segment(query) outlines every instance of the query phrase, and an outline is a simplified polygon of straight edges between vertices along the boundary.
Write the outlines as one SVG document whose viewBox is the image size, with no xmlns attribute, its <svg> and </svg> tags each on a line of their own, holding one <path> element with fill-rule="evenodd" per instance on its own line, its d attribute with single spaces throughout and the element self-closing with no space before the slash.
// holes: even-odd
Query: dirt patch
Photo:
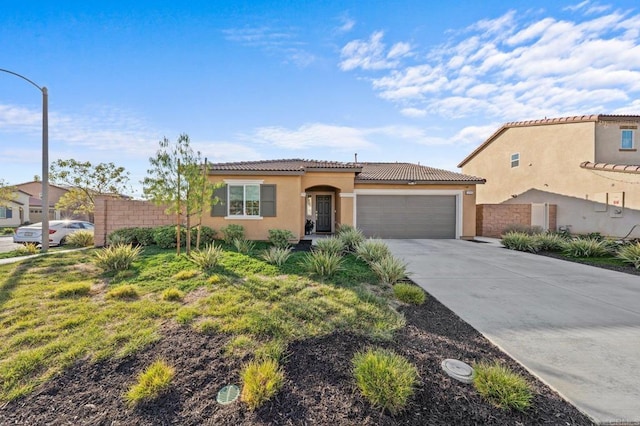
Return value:
<svg viewBox="0 0 640 426">
<path fill-rule="evenodd" d="M 246 359 L 229 358 L 222 355 L 230 336 L 201 334 L 189 327 L 167 326 L 163 331 L 163 339 L 134 356 L 92 364 L 82 360 L 29 396 L 0 406 L 0 424 L 27 425 L 45 424 L 104 425 L 333 425 L 543 425 L 591 425 L 592 422 L 485 339 L 474 329 L 430 296 L 424 306 L 401 308 L 407 319 L 407 325 L 391 342 L 375 342 L 357 335 L 342 332 L 290 344 L 285 362 L 286 382 L 278 396 L 253 413 L 240 401 L 223 407 L 215 402 L 217 391 L 225 385 L 239 382 L 239 372 Z M 406 411 L 395 417 L 382 414 L 359 395 L 351 375 L 351 359 L 356 352 L 370 346 L 383 346 L 402 354 L 418 367 L 421 382 Z M 472 387 L 449 378 L 440 368 L 441 361 L 447 357 L 469 362 L 498 359 L 525 376 L 532 385 L 535 395 L 532 408 L 524 413 L 501 410 L 484 401 Z M 164 359 L 175 367 L 176 375 L 169 391 L 157 400 L 132 408 L 127 408 L 122 396 L 144 368 L 157 359 Z"/>
</svg>

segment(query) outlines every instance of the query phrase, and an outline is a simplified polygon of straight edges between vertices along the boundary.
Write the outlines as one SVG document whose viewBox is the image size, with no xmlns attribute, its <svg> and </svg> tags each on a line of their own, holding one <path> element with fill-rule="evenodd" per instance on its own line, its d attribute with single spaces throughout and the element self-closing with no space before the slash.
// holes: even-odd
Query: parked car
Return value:
<svg viewBox="0 0 640 426">
<path fill-rule="evenodd" d="M 85 221 L 73 220 L 51 220 L 49 223 L 49 241 L 50 245 L 63 245 L 66 237 L 71 234 L 78 231 L 83 230 L 94 233 L 94 224 Z M 38 244 L 42 244 L 42 222 L 24 226 L 17 228 L 13 236 L 13 242 L 23 244 L 31 243 Z"/>
</svg>

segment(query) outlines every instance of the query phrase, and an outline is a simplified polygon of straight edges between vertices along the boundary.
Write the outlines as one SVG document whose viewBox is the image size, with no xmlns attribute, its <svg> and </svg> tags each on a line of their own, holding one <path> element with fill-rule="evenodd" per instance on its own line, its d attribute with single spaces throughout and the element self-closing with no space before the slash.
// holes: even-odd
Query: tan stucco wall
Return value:
<svg viewBox="0 0 640 426">
<path fill-rule="evenodd" d="M 582 122 L 551 125 L 509 128 L 462 167 L 462 173 L 480 176 L 486 179 L 486 184 L 477 186 L 477 200 L 478 204 L 509 203 L 542 203 L 557 204 L 557 226 L 570 226 L 571 231 L 577 233 L 600 232 L 607 235 L 624 236 L 635 224 L 640 224 L 640 175 L 580 169 L 580 163 L 584 161 L 596 161 L 595 144 L 596 126 L 595 122 Z M 596 213 L 593 200 L 602 194 L 625 192 L 625 209 L 622 218 L 610 218 L 610 210 Z M 510 168 L 511 153 L 520 153 L 520 166 Z M 617 124 L 614 128 L 619 145 L 619 129 Z"/>
<path fill-rule="evenodd" d="M 461 239 L 472 239 L 476 234 L 476 196 L 477 190 L 475 184 L 445 185 L 418 185 L 396 184 L 372 184 L 356 183 L 355 190 L 361 189 L 376 190 L 423 190 L 462 191 L 462 208 Z M 469 194 L 466 192 L 472 192 Z"/>
<path fill-rule="evenodd" d="M 637 149 L 640 142 L 640 135 L 638 135 L 638 121 L 618 122 L 611 122 L 606 121 L 597 123 L 596 128 L 596 136 L 597 140 L 595 161 L 606 163 L 632 165 L 640 165 L 640 153 Z M 621 150 L 621 127 L 637 127 L 632 129 L 634 138 L 633 145 L 634 150 Z"/>
</svg>

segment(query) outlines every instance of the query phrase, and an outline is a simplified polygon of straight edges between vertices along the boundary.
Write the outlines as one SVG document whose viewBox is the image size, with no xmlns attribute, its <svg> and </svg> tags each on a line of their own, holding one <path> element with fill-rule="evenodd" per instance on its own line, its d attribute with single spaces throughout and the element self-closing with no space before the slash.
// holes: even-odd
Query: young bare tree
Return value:
<svg viewBox="0 0 640 426">
<path fill-rule="evenodd" d="M 95 209 L 95 197 L 101 195 L 109 195 L 118 196 L 128 190 L 129 174 L 123 167 L 118 167 L 113 163 L 100 163 L 94 166 L 91 162 L 80 162 L 73 159 L 59 160 L 50 165 L 50 179 L 52 183 L 69 187 L 69 191 L 59 199 L 56 205 L 56 209 L 72 211 L 77 214 L 87 214 L 92 222 Z"/>
<path fill-rule="evenodd" d="M 155 156 L 149 159 L 151 167 L 148 171 L 148 175 L 143 181 L 143 189 L 145 197 L 157 204 L 167 206 L 166 213 L 176 215 L 176 228 L 177 252 L 179 256 L 181 243 L 180 239 L 182 222 L 184 217 L 186 224 L 186 252 L 190 253 L 191 239 L 191 220 L 194 215 L 201 215 L 206 208 L 211 205 L 215 185 L 208 181 L 206 164 L 202 164 L 201 153 L 193 150 L 190 145 L 190 140 L 188 134 L 181 134 L 174 144 L 165 137 L 159 143 L 160 147 Z"/>
</svg>

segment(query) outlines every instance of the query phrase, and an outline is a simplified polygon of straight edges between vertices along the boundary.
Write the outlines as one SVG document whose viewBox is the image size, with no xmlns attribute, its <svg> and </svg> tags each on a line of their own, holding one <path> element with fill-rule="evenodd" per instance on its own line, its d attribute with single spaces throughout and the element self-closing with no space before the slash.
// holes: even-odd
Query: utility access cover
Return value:
<svg viewBox="0 0 640 426">
<path fill-rule="evenodd" d="M 465 363 L 461 361 L 453 359 L 445 359 L 441 364 L 444 371 L 451 377 L 455 379 L 464 383 L 472 383 L 474 375 L 474 371 L 472 367 Z"/>
<path fill-rule="evenodd" d="M 235 401 L 238 397 L 240 392 L 238 386 L 234 385 L 228 385 L 219 390 L 216 398 L 218 403 L 222 405 L 226 405 L 231 403 Z"/>
</svg>

